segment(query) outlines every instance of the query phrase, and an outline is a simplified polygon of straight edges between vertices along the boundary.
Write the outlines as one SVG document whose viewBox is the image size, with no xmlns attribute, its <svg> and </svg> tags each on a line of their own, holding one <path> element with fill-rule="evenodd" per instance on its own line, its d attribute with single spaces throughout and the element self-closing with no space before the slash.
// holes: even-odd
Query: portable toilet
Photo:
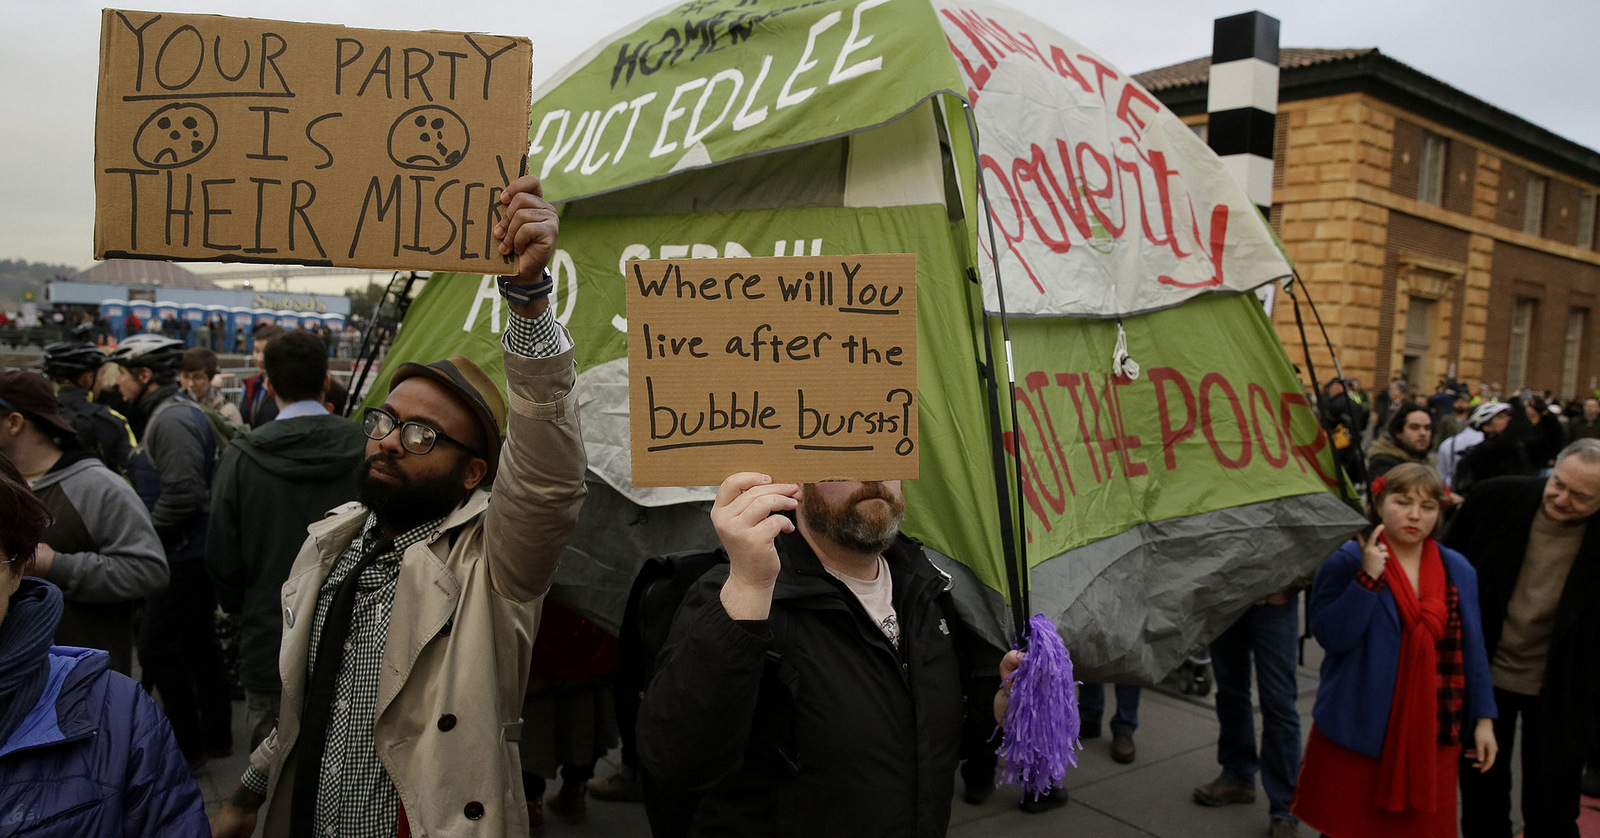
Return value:
<svg viewBox="0 0 1600 838">
<path fill-rule="evenodd" d="M 171 328 L 171 324 L 177 321 L 179 314 L 179 305 L 169 301 L 157 301 L 154 305 L 155 316 L 162 321 L 162 330 L 164 334 Z M 177 337 L 177 334 L 171 334 L 167 337 Z"/>
<path fill-rule="evenodd" d="M 227 306 L 215 304 L 209 304 L 202 307 L 211 332 L 211 345 L 208 347 L 220 353 L 226 350 L 232 330 L 230 312 Z M 221 322 L 217 323 L 219 315 Z"/>
<path fill-rule="evenodd" d="M 128 311 L 126 300 L 118 300 L 108 299 L 101 302 L 99 309 L 99 314 L 108 325 L 112 335 L 119 341 L 126 336 L 126 326 L 124 322 Z"/>
<path fill-rule="evenodd" d="M 207 313 L 202 305 L 198 303 L 185 303 L 178 306 L 178 315 L 180 319 L 187 327 L 187 344 L 191 347 L 199 346 L 199 334 L 196 330 L 205 323 Z M 207 346 L 203 348 L 211 348 Z"/>
<path fill-rule="evenodd" d="M 142 331 L 148 331 L 150 319 L 155 315 L 155 308 L 153 303 L 141 301 L 131 303 L 129 309 L 133 315 L 141 323 L 140 327 Z"/>
<path fill-rule="evenodd" d="M 248 353 L 252 351 L 251 333 L 255 320 L 256 310 L 245 306 L 234 306 L 229 309 L 230 315 L 228 326 L 228 345 L 232 351 L 240 353 Z"/>
</svg>

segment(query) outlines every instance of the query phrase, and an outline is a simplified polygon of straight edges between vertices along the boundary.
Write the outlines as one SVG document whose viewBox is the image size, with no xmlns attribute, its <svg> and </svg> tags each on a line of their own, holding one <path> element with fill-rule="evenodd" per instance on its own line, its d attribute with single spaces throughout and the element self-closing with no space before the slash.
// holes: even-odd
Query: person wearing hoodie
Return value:
<svg viewBox="0 0 1600 838">
<path fill-rule="evenodd" d="M 199 838 L 209 835 L 203 800 L 160 710 L 135 682 L 109 669 L 109 657 L 104 651 L 50 645 L 63 609 L 62 592 L 51 583 L 24 574 L 52 517 L 49 508 L 30 492 L 18 469 L 0 456 L 0 834 L 117 838 L 140 836 Z"/>
<path fill-rule="evenodd" d="M 50 382 L 37 373 L 19 370 L 0 371 L 0 452 L 17 465 L 52 512 L 53 524 L 46 530 L 29 573 L 49 580 L 60 588 L 66 603 L 54 640 L 59 645 L 104 649 L 110 653 L 110 668 L 125 675 L 131 672 L 135 602 L 163 590 L 168 584 L 169 568 L 147 510 L 130 486 L 89 452 L 78 447 L 73 424 L 60 414 Z"/>
<path fill-rule="evenodd" d="M 1415 463 L 1434 468 L 1434 456 L 1430 451 L 1433 427 L 1433 416 L 1427 407 L 1418 405 L 1400 407 L 1391 415 L 1386 430 L 1369 448 L 1367 464 L 1367 475 L 1371 480 L 1384 476 L 1389 470 L 1403 463 Z"/>
<path fill-rule="evenodd" d="M 241 616 L 239 679 L 247 694 L 247 725 L 253 750 L 276 726 L 281 687 L 278 664 L 282 628 L 278 594 L 306 537 L 307 526 L 321 519 L 327 511 L 359 496 L 359 467 L 365 456 L 366 436 L 358 425 L 328 412 L 323 402 L 330 381 L 326 351 L 317 336 L 297 329 L 270 340 L 263 355 L 265 386 L 275 401 L 276 418 L 235 439 L 223 455 L 214 480 L 206 562 L 223 610 Z"/>
</svg>

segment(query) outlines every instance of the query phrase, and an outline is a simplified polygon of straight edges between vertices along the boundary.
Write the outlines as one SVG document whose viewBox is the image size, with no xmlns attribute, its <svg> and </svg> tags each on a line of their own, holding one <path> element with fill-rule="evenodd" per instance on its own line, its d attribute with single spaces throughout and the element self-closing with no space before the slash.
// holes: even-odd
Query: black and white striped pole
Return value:
<svg viewBox="0 0 1600 838">
<path fill-rule="evenodd" d="M 1208 85 L 1208 143 L 1265 218 L 1271 217 L 1274 139 L 1279 87 L 1279 20 L 1258 11 L 1215 19 L 1212 57 Z M 1257 290 L 1270 316 L 1277 286 L 1269 284 Z"/>
</svg>

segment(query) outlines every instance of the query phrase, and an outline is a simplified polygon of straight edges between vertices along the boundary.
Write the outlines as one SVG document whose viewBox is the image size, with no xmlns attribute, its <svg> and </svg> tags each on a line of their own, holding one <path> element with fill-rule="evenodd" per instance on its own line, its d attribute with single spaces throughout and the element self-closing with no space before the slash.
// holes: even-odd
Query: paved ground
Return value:
<svg viewBox="0 0 1600 838">
<path fill-rule="evenodd" d="M 1217 723 L 1209 700 L 1157 689 L 1146 689 L 1141 703 L 1137 761 L 1125 766 L 1109 759 L 1109 736 L 1087 743 L 1067 781 L 1071 803 L 1060 809 L 1040 814 L 1026 814 L 1016 807 L 1021 791 L 1015 786 L 999 788 L 982 806 L 971 806 L 958 799 L 952 804 L 951 838 L 992 838 L 996 836 L 1090 836 L 1094 838 L 1153 836 L 1160 838 L 1250 838 L 1267 835 L 1268 807 L 1263 793 L 1253 806 L 1237 805 L 1214 810 L 1193 804 L 1190 790 L 1218 774 L 1215 753 Z M 609 838 L 645 838 L 650 834 L 640 805 L 590 801 L 588 822 L 578 827 L 551 817 L 547 825 L 547 836 L 605 836 Z M 242 751 L 229 759 L 214 761 L 197 775 L 212 811 L 232 789 L 247 762 Z M 1315 644 L 1308 644 L 1308 665 L 1299 668 L 1299 706 L 1304 731 L 1309 732 L 1311 710 L 1317 685 Z M 1600 838 L 1600 800 L 1585 799 L 1584 838 Z M 606 776 L 616 769 L 614 761 L 597 766 L 597 776 Z M 242 729 L 243 703 L 236 704 L 236 726 Z M 1108 704 L 1115 704 L 1108 689 Z"/>
</svg>

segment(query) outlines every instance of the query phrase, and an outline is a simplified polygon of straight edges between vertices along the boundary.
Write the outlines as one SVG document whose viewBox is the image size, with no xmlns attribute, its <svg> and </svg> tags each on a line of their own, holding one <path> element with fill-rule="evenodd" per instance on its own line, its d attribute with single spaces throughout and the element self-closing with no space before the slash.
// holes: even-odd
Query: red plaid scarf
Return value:
<svg viewBox="0 0 1600 838">
<path fill-rule="evenodd" d="M 1383 572 L 1391 576 L 1388 587 L 1396 603 L 1402 626 L 1402 641 L 1394 695 L 1380 761 L 1380 777 L 1376 805 L 1387 811 L 1402 811 L 1408 808 L 1431 812 L 1436 810 L 1435 792 L 1437 787 L 1435 750 L 1438 738 L 1438 703 L 1440 688 L 1438 642 L 1446 636 L 1448 614 L 1446 599 L 1447 579 L 1437 545 L 1431 538 L 1424 542 L 1420 565 L 1420 598 L 1413 595 L 1414 589 L 1399 561 L 1388 561 Z"/>
<path fill-rule="evenodd" d="M 1440 686 L 1438 701 L 1439 728 L 1438 743 L 1442 748 L 1471 743 L 1470 736 L 1463 743 L 1462 730 L 1465 689 L 1464 657 L 1462 643 L 1463 628 L 1458 590 L 1453 583 L 1447 586 L 1446 603 L 1449 614 L 1445 636 L 1438 643 Z"/>
</svg>

